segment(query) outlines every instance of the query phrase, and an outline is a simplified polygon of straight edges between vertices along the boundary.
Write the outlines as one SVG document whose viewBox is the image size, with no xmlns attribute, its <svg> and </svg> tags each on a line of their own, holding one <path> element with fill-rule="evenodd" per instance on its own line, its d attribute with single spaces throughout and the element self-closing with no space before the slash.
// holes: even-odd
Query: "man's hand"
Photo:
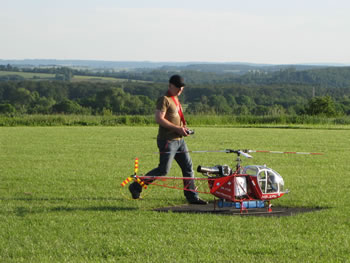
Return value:
<svg viewBox="0 0 350 263">
<path fill-rule="evenodd" d="M 187 128 L 183 127 L 179 127 L 176 131 L 177 133 L 183 136 L 188 136 L 189 134 L 187 132 Z"/>
<path fill-rule="evenodd" d="M 166 118 L 165 120 L 165 112 L 164 112 L 157 110 L 155 114 L 155 119 L 157 123 L 163 127 L 174 131 L 180 135 L 184 136 L 188 136 L 187 129 L 186 127 L 183 127 L 175 125 L 167 120 Z"/>
</svg>

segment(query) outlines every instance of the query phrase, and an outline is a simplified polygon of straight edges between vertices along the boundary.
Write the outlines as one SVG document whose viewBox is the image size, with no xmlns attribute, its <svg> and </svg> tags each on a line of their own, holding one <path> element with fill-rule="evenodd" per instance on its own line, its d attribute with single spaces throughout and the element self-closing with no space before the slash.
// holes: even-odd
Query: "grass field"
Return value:
<svg viewBox="0 0 350 263">
<path fill-rule="evenodd" d="M 344 116 L 337 118 L 331 118 L 315 116 L 262 116 L 244 116 L 222 115 L 186 115 L 187 122 L 190 126 L 211 127 L 221 127 L 260 128 L 277 128 L 300 129 L 329 129 L 350 130 L 350 116 Z M 21 126 L 118 126 L 122 125 L 133 126 L 157 126 L 153 115 L 78 115 L 52 114 L 48 115 L 40 114 L 8 114 L 10 115 L 0 114 L 0 126 L 8 127 Z"/>
<path fill-rule="evenodd" d="M 17 75 L 23 77 L 24 79 L 31 80 L 35 79 L 39 80 L 51 80 L 55 78 L 55 74 L 43 73 L 20 72 L 12 71 L 0 71 L 0 76 Z M 75 77 L 74 75 L 71 81 L 74 82 L 84 81 L 103 82 L 123 82 L 128 81 L 130 80 L 117 78 L 110 77 L 106 77 L 88 76 L 80 76 L 76 75 Z M 135 82 L 141 82 L 146 83 L 150 81 L 132 80 L 130 81 Z"/>
<path fill-rule="evenodd" d="M 3 76 L 16 75 L 20 76 L 26 79 L 31 79 L 35 78 L 40 79 L 53 79 L 55 76 L 55 74 L 43 73 L 36 73 L 24 72 L 6 71 L 0 71 L 0 76 Z"/>
<path fill-rule="evenodd" d="M 276 170 L 283 176 L 290 193 L 272 204 L 293 207 L 320 207 L 325 209 L 317 212 L 300 214 L 289 217 L 248 217 L 201 214 L 153 213 L 152 208 L 183 204 L 185 200 L 181 191 L 152 187 L 146 191 L 143 200 L 130 200 L 119 185 L 129 175 L 133 173 L 133 159 L 138 156 L 140 163 L 140 173 L 144 173 L 157 165 L 156 127 L 0 127 L 0 262 L 350 262 L 350 211 L 349 198 L 350 176 L 349 170 L 350 150 L 350 133 L 346 130 L 295 129 L 220 128 L 197 127 L 195 135 L 186 139 L 190 150 L 222 150 L 227 148 L 308 152 L 324 152 L 322 156 L 253 153 L 254 159 L 244 160 L 246 164 L 266 164 Z M 192 154 L 194 166 L 201 165 L 232 164 L 233 156 L 223 153 Z M 178 167 L 174 164 L 170 175 L 181 175 Z M 211 201 L 211 196 L 201 196 Z"/>
</svg>

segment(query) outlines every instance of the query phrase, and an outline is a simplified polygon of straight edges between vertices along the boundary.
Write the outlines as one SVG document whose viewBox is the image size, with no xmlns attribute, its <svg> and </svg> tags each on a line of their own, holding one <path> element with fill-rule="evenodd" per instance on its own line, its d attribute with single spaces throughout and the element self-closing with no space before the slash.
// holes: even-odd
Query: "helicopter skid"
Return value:
<svg viewBox="0 0 350 263">
<path fill-rule="evenodd" d="M 267 207 L 261 208 L 252 208 L 248 209 L 248 213 L 241 213 L 240 209 L 237 209 L 233 207 L 215 208 L 214 210 L 214 203 L 210 202 L 209 204 L 205 205 L 196 205 L 186 204 L 177 206 L 158 208 L 153 210 L 159 212 L 164 212 L 185 213 L 195 213 L 210 214 L 238 216 L 261 216 L 266 217 L 275 216 L 279 217 L 286 216 L 292 216 L 301 213 L 319 211 L 323 208 L 298 207 L 283 207 L 279 206 L 273 207 L 272 213 L 267 211 Z"/>
</svg>

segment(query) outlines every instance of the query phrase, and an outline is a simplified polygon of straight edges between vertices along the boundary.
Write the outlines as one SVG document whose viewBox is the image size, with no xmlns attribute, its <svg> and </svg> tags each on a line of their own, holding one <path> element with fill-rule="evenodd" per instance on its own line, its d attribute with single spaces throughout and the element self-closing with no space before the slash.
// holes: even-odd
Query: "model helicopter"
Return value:
<svg viewBox="0 0 350 263">
<path fill-rule="evenodd" d="M 121 186 L 125 186 L 128 183 L 133 180 L 139 183 L 146 190 L 148 185 L 155 185 L 175 189 L 189 191 L 194 191 L 200 193 L 211 194 L 220 200 L 215 199 L 214 205 L 214 209 L 218 208 L 231 207 L 240 209 L 240 213 L 247 212 L 249 208 L 262 208 L 267 207 L 267 212 L 272 212 L 271 204 L 271 200 L 280 198 L 290 191 L 284 189 L 284 181 L 282 177 L 279 173 L 265 165 L 255 165 L 241 166 L 241 156 L 248 158 L 253 158 L 249 153 L 257 152 L 272 153 L 302 154 L 321 155 L 321 153 L 287 152 L 246 150 L 237 150 L 229 149 L 221 151 L 187 151 L 190 152 L 221 152 L 237 154 L 235 170 L 227 165 L 219 165 L 208 167 L 199 165 L 196 171 L 203 174 L 206 177 L 182 178 L 184 177 L 144 176 L 137 175 L 138 169 L 138 158 L 135 159 L 135 167 L 134 174 L 122 182 Z M 189 185 L 193 179 L 196 185 L 201 183 L 206 185 L 206 189 L 196 187 L 196 190 L 189 189 Z M 183 185 L 179 184 L 183 181 Z M 179 182 L 178 184 L 173 182 Z"/>
</svg>

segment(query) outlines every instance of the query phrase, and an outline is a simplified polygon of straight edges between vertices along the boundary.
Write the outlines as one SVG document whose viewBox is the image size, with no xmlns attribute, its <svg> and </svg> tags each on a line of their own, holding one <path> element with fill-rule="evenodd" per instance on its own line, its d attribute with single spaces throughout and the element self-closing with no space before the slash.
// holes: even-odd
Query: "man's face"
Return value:
<svg viewBox="0 0 350 263">
<path fill-rule="evenodd" d="M 172 96 L 179 96 L 182 92 L 184 88 L 185 87 L 178 88 L 174 85 L 173 84 L 169 84 L 169 90 Z"/>
</svg>

